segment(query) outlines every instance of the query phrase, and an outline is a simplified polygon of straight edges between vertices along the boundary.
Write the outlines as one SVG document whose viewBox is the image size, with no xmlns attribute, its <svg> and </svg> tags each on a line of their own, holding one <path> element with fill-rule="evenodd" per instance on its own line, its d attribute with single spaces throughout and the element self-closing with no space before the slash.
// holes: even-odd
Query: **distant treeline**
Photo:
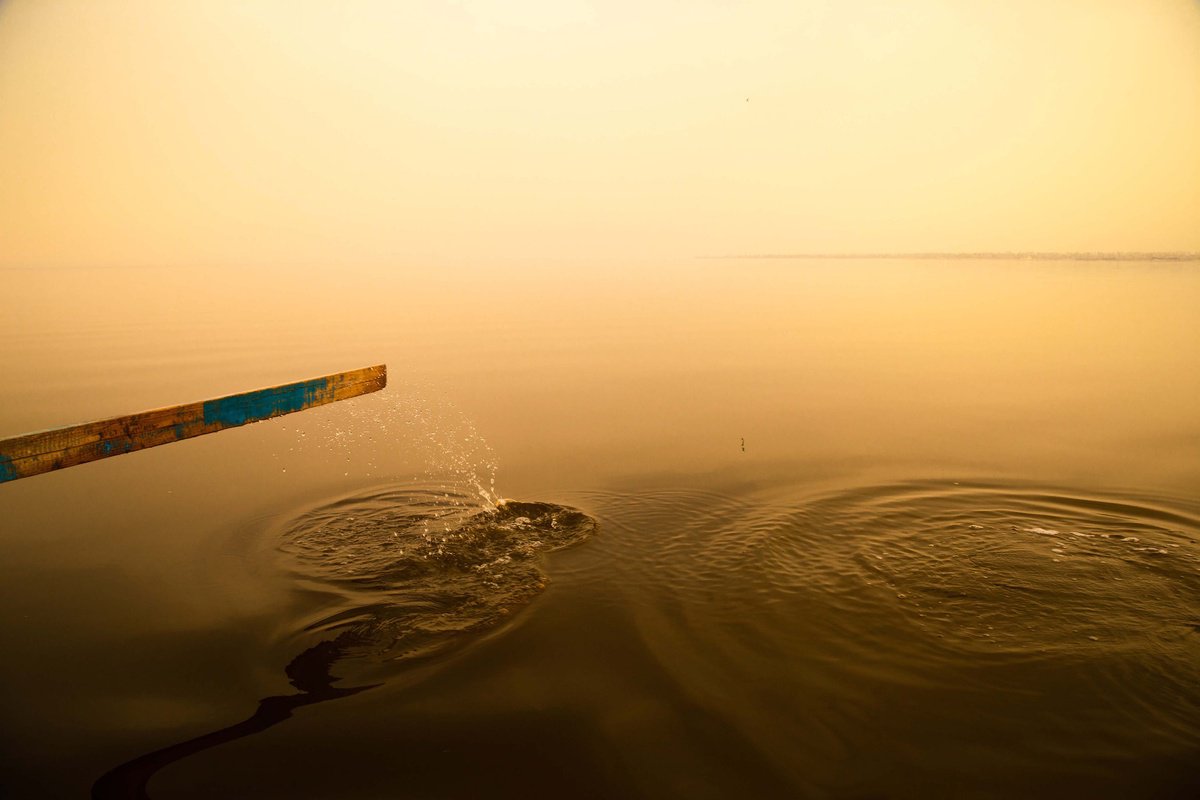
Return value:
<svg viewBox="0 0 1200 800">
<path fill-rule="evenodd" d="M 699 258 L 722 259 L 884 259 L 945 260 L 1061 260 L 1084 261 L 1200 261 L 1200 253 L 1194 252 L 1019 252 L 916 252 L 894 253 L 812 253 L 699 256 Z"/>
</svg>

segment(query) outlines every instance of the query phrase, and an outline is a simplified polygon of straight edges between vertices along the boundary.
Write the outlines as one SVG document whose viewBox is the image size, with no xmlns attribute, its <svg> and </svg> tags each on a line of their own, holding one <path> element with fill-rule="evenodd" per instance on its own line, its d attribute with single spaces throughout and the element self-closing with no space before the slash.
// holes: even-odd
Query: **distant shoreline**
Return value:
<svg viewBox="0 0 1200 800">
<path fill-rule="evenodd" d="M 924 252 L 902 253 L 821 253 L 716 255 L 700 255 L 699 259 L 736 260 L 764 259 L 849 260 L 909 259 L 914 260 L 1061 260 L 1084 261 L 1162 261 L 1177 262 L 1200 261 L 1200 252 L 1031 252 Z"/>
</svg>

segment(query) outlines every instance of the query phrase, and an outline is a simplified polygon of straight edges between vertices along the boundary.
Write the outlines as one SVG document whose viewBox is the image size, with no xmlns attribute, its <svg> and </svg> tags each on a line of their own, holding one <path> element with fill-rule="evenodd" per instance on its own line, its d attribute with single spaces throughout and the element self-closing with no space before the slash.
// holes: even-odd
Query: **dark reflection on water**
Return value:
<svg viewBox="0 0 1200 800">
<path fill-rule="evenodd" d="M 263 696 L 319 696 L 321 680 L 288 688 L 282 665 L 326 641 L 345 643 L 331 687 L 385 686 L 299 710 L 284 726 L 188 757 L 157 774 L 150 788 L 164 796 L 452 797 L 547 796 L 817 796 L 1176 796 L 1198 772 L 1195 549 L 1200 379 L 1200 271 L 1145 263 L 841 261 L 716 262 L 670 261 L 519 269 L 439 269 L 417 263 L 368 269 L 91 271 L 6 273 L 2 292 L 17 313 L 0 319 L 1 423 L 5 435 L 219 395 L 385 360 L 412 384 L 290 418 L 6 485 L 0 495 L 0 633 L 9 653 L 0 673 L 0 795 L 79 796 L 113 764 L 248 717 Z M 419 568 L 348 550 L 330 527 L 329 552 L 278 551 L 292 522 L 270 528 L 268 564 L 259 537 L 280 512 L 303 526 L 309 501 L 477 463 L 436 397 L 459 405 L 502 462 L 505 491 L 574 505 L 600 521 L 604 534 L 547 562 L 556 584 L 511 626 L 503 624 L 528 591 L 491 579 L 515 599 L 471 605 L 484 577 L 422 594 L 382 586 L 434 587 Z M 896 482 L 944 475 L 989 477 L 994 485 Z M 391 581 L 345 573 L 356 564 Z M 355 309 L 330 327 L 330 308 Z"/>
<path fill-rule="evenodd" d="M 483 511 L 469 495 L 447 487 L 431 488 L 391 488 L 344 498 L 302 514 L 279 532 L 279 542 L 299 580 L 341 599 L 336 608 L 295 633 L 303 639 L 320 638 L 288 663 L 285 673 L 298 694 L 263 698 L 254 714 L 240 723 L 134 758 L 103 775 L 91 789 L 94 799 L 147 798 L 147 782 L 163 767 L 209 748 L 266 730 L 285 720 L 301 707 L 352 696 L 380 684 L 338 687 L 334 669 L 343 674 L 358 665 L 378 672 L 380 664 L 395 667 L 442 653 L 472 634 L 491 629 L 535 598 L 547 581 L 536 556 L 586 539 L 595 529 L 595 520 L 576 510 L 550 504 L 506 501 Z"/>
<path fill-rule="evenodd" d="M 572 501 L 597 517 L 607 533 L 555 567 L 573 596 L 597 598 L 600 606 L 561 606 L 571 630 L 541 629 L 491 655 L 522 670 L 518 649 L 551 636 L 596 643 L 590 662 L 540 667 L 535 705 L 566 713 L 563 721 L 530 713 L 455 715 L 491 690 L 477 669 L 430 660 L 476 633 L 492 629 L 538 593 L 546 581 L 536 554 L 578 542 L 596 528 L 592 517 L 564 506 L 513 502 L 485 514 L 456 491 L 393 488 L 349 497 L 303 513 L 271 534 L 299 585 L 325 594 L 320 611 L 294 622 L 284 638 L 303 651 L 286 669 L 297 694 L 263 699 L 254 715 L 239 724 L 139 757 L 102 777 L 95 797 L 144 797 L 146 781 L 164 765 L 277 724 L 301 707 L 360 693 L 415 662 L 439 665 L 422 690 L 455 698 L 445 718 L 405 703 L 406 690 L 380 690 L 379 714 L 324 715 L 355 731 L 362 754 L 335 753 L 340 796 L 365 796 L 356 782 L 375 780 L 352 767 L 392 753 L 391 736 L 424 759 L 387 761 L 419 795 L 466 796 L 476 784 L 454 771 L 462 759 L 535 748 L 575 765 L 549 782 L 593 787 L 592 796 L 654 796 L 686 786 L 694 796 L 731 797 L 739 785 L 762 797 L 1089 796 L 1193 797 L 1200 779 L 1200 513 L 1193 500 L 1129 493 L 1107 495 L 1026 485 L 916 481 L 845 488 L 817 495 L 796 490 L 728 494 L 688 490 L 581 494 Z M 518 796 L 519 776 L 479 776 L 495 796 Z M 508 724 L 523 732 L 512 743 L 481 742 Z M 334 672 L 354 684 L 339 689 Z M 515 695 L 513 710 L 532 701 Z"/>
<path fill-rule="evenodd" d="M 300 707 L 358 694 L 415 663 L 436 665 L 420 692 L 451 705 L 408 705 L 408 688 L 379 689 L 379 711 L 323 715 L 354 731 L 360 755 L 337 751 L 339 796 L 362 796 L 374 773 L 352 768 L 390 754 L 382 776 L 395 769 L 419 795 L 464 796 L 474 790 L 457 759 L 533 747 L 575 765 L 548 782 L 593 787 L 593 796 L 654 796 L 686 785 L 695 796 L 732 797 L 736 786 L 754 786 L 757 797 L 1052 796 L 1068 791 L 1089 796 L 1193 797 L 1200 779 L 1200 510 L 1191 499 L 1132 493 L 1104 494 L 1017 484 L 917 481 L 843 488 L 822 494 L 794 489 L 728 494 L 690 490 L 580 494 L 571 501 L 599 519 L 607 534 L 554 565 L 568 589 L 556 611 L 569 629 L 539 627 L 516 643 L 494 646 L 486 668 L 429 659 L 498 624 L 538 594 L 547 580 L 536 555 L 580 541 L 596 529 L 592 516 L 562 506 L 514 502 L 482 514 L 462 492 L 396 487 L 348 497 L 303 513 L 269 534 L 299 586 L 326 598 L 318 610 L 293 622 L 283 637 L 300 654 L 287 668 L 294 695 L 265 698 L 249 720 L 126 762 L 96 783 L 95 797 L 144 797 L 146 781 L 164 765 L 282 722 Z M 537 677 L 512 683 L 511 712 L 460 714 L 490 692 L 491 670 Z M 495 796 L 518 796 L 520 776 L 479 776 Z M 322 747 L 309 731 L 259 750 L 274 759 L 288 747 Z M 558 662 L 544 644 L 559 637 L 583 662 Z M 522 731 L 513 742 L 482 744 L 483 731 L 506 728 Z M 392 736 L 424 759 L 390 758 Z M 532 644 L 544 649 L 529 662 L 518 651 Z M 558 723 L 527 708 L 561 710 Z"/>
<path fill-rule="evenodd" d="M 94 800 L 144 799 L 148 797 L 147 784 L 154 774 L 170 764 L 209 748 L 261 732 L 289 718 L 297 709 L 310 705 L 355 695 L 375 686 L 335 687 L 336 678 L 331 673 L 331 667 L 345 656 L 344 642 L 339 639 L 320 643 L 299 654 L 285 669 L 291 684 L 301 691 L 296 694 L 263 698 L 252 716 L 241 722 L 149 753 L 118 766 L 98 779 L 91 790 Z"/>
</svg>

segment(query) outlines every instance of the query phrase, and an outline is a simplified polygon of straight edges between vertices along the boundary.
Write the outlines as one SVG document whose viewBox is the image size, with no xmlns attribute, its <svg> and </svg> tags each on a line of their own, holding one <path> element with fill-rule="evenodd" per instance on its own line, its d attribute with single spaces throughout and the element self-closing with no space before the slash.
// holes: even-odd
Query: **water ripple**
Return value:
<svg viewBox="0 0 1200 800">
<path fill-rule="evenodd" d="M 1034 486 L 917 481 L 879 486 L 856 486 L 820 495 L 726 496 L 678 491 L 634 495 L 592 494 L 586 502 L 611 534 L 595 544 L 603 556 L 604 581 L 622 588 L 647 648 L 691 695 L 708 705 L 718 701 L 734 724 L 803 780 L 860 746 L 865 732 L 887 728 L 878 708 L 921 695 L 939 706 L 904 712 L 935 732 L 958 731 L 964 741 L 1025 736 L 1007 757 L 1041 764 L 1052 758 L 1095 758 L 1099 748 L 1129 754 L 1194 752 L 1200 738 L 1200 514 L 1192 500 L 1141 494 L 1107 495 Z M 1037 719 L 1038 734 L 1017 731 Z M 918 735 L 910 730 L 891 732 L 900 739 Z"/>
<path fill-rule="evenodd" d="M 306 512 L 282 526 L 277 537 L 290 569 L 302 584 L 340 599 L 304 625 L 305 631 L 336 636 L 341 652 L 382 660 L 397 660 L 434 655 L 466 634 L 495 626 L 534 598 L 547 585 L 539 555 L 586 539 L 595 529 L 595 521 L 578 510 L 545 503 L 507 501 L 482 510 L 472 494 L 447 487 L 389 487 L 336 500 Z"/>
</svg>

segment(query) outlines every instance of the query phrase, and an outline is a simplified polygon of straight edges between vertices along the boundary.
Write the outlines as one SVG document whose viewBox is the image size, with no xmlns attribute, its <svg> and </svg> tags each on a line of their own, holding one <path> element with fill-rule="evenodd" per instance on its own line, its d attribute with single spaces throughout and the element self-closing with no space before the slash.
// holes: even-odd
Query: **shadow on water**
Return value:
<svg viewBox="0 0 1200 800">
<path fill-rule="evenodd" d="M 737 493 L 680 489 L 586 494 L 580 501 L 602 521 L 606 535 L 591 542 L 589 557 L 557 565 L 574 589 L 622 610 L 610 628 L 588 619 L 611 638 L 573 663 L 588 676 L 585 700 L 574 674 L 559 687 L 603 737 L 602 758 L 624 765 L 609 796 L 740 796 L 713 787 L 759 785 L 763 797 L 1061 796 L 1064 786 L 1073 797 L 1196 796 L 1195 754 L 1200 747 L 1200 509 L 1191 498 L 1005 483 L 912 481 L 813 489 L 789 486 Z M 485 511 L 464 492 L 390 488 L 326 503 L 280 526 L 270 535 L 298 587 L 327 599 L 320 612 L 293 623 L 282 645 L 298 655 L 286 669 L 297 694 L 265 698 L 248 720 L 142 756 L 106 773 L 94 786 L 95 798 L 142 798 L 155 771 L 207 748 L 264 730 L 309 705 L 361 693 L 488 630 L 494 630 L 545 587 L 539 554 L 579 542 L 595 531 L 596 521 L 576 510 L 542 503 L 506 503 Z M 480 744 L 480 733 L 456 731 L 446 736 L 494 755 L 531 746 L 515 733 L 507 751 Z M 423 767 L 438 782 L 461 755 L 426 749 Z M 648 686 L 640 704 L 623 693 L 640 677 Z M 467 782 L 454 796 L 475 796 L 480 784 Z"/>
<path fill-rule="evenodd" d="M 296 694 L 265 697 L 251 716 L 233 725 L 139 756 L 102 775 L 92 787 L 93 800 L 144 799 L 153 774 L 170 764 L 216 746 L 259 733 L 287 719 L 301 707 L 349 697 L 382 685 L 378 682 L 339 688 L 333 667 L 398 666 L 438 655 L 471 636 L 498 626 L 543 591 L 546 581 L 537 556 L 585 540 L 595 529 L 595 520 L 574 509 L 543 503 L 504 502 L 484 511 L 466 494 L 445 489 L 392 488 L 346 498 L 312 509 L 279 530 L 279 546 L 299 582 L 341 599 L 334 611 L 303 627 L 302 635 L 318 635 L 323 639 L 298 654 L 284 670 Z"/>
<path fill-rule="evenodd" d="M 332 666 L 344 656 L 346 643 L 339 639 L 322 642 L 306 650 L 289 663 L 286 670 L 290 683 L 301 691 L 296 694 L 262 698 L 253 715 L 239 723 L 151 752 L 120 765 L 98 779 L 92 789 L 93 800 L 142 800 L 149 797 L 145 788 L 154 774 L 170 764 L 212 747 L 261 732 L 291 717 L 294 711 L 305 706 L 351 696 L 375 687 L 379 684 L 340 688 L 333 685 L 337 679 L 331 673 Z"/>
</svg>

